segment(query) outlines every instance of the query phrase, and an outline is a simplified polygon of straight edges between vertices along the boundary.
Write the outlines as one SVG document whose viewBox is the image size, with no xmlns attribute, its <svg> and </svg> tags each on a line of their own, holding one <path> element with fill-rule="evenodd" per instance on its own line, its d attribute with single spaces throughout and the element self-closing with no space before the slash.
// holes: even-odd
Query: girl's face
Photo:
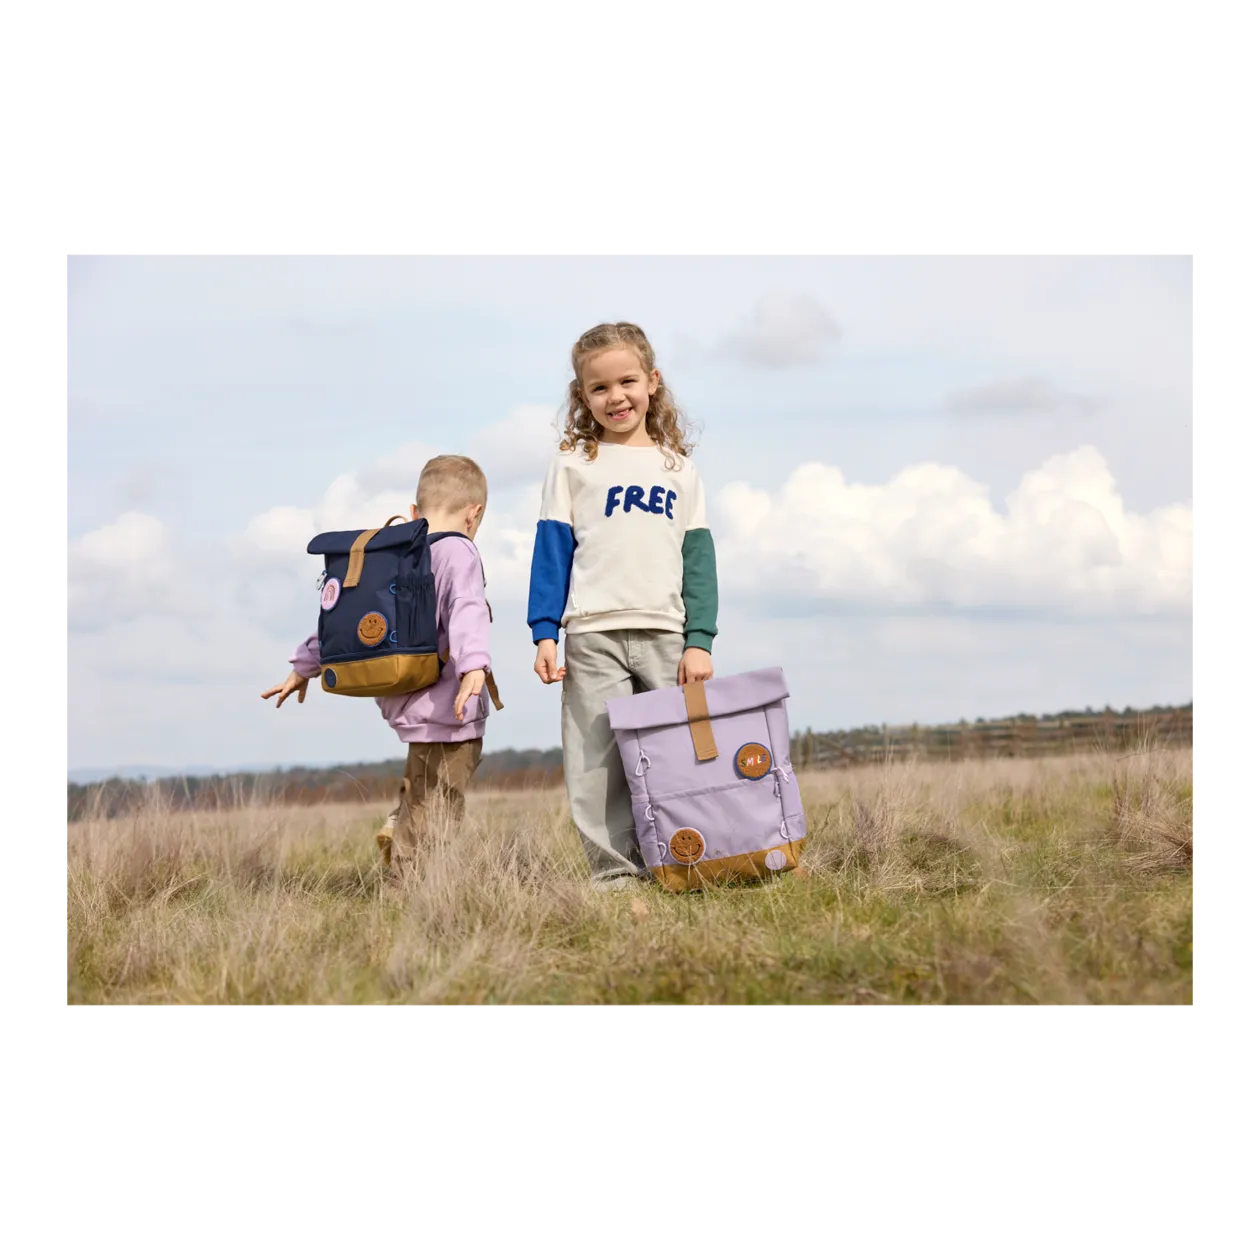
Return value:
<svg viewBox="0 0 1260 1260">
<path fill-rule="evenodd" d="M 659 386 L 659 372 L 647 372 L 636 351 L 627 347 L 615 347 L 591 355 L 582 365 L 581 379 L 583 398 L 594 419 L 604 428 L 604 440 L 620 444 L 648 444 L 645 423 L 650 398 Z"/>
</svg>

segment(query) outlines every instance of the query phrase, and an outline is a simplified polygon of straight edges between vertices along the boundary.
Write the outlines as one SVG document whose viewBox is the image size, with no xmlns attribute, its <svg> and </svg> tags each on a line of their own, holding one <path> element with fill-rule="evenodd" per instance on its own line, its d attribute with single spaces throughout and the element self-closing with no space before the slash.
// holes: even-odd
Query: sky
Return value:
<svg viewBox="0 0 1260 1260">
<path fill-rule="evenodd" d="M 505 707 L 489 719 L 486 750 L 559 744 L 559 688 L 537 682 L 525 607 L 534 524 L 575 338 L 595 322 L 629 318 L 648 332 L 665 379 L 700 435 L 696 451 L 718 555 L 720 610 L 713 664 L 720 675 L 780 664 L 788 675 L 792 727 L 831 731 L 870 723 L 941 722 L 1072 708 L 1180 703 L 1191 700 L 1191 261 L 1177 257 L 533 257 L 74 257 L 69 262 L 68 428 L 69 766 L 73 775 L 139 765 L 150 770 L 371 761 L 402 754 L 374 703 L 318 693 L 277 711 L 258 694 L 285 677 L 292 648 L 316 626 L 320 561 L 304 551 L 316 531 L 367 528 L 408 509 L 423 461 L 440 452 L 469 453 L 484 466 L 491 490 L 479 544 L 495 615 L 491 652 Z"/>
</svg>

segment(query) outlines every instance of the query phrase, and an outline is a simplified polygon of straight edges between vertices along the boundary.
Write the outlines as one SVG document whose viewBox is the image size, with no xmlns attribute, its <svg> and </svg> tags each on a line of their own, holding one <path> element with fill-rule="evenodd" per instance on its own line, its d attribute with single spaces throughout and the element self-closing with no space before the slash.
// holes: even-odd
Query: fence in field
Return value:
<svg viewBox="0 0 1260 1260">
<path fill-rule="evenodd" d="M 940 760 L 1035 756 L 1104 749 L 1118 751 L 1147 746 L 1186 746 L 1192 744 L 1192 707 L 1181 709 L 1118 713 L 1106 709 L 1102 713 L 1039 719 L 1013 719 L 935 726 L 880 726 L 820 735 L 810 730 L 792 736 L 791 760 L 797 768 L 819 767 L 835 768 L 872 761 L 917 759 Z"/>
<path fill-rule="evenodd" d="M 807 730 L 791 738 L 791 762 L 798 768 L 834 768 L 889 759 L 955 760 L 990 757 L 1015 757 L 1103 749 L 1120 751 L 1145 745 L 1184 746 L 1192 744 L 1192 708 L 1060 716 L 1046 719 L 1019 718 L 941 726 L 885 726 L 822 734 Z M 283 771 L 166 778 L 153 783 L 116 779 L 90 785 L 68 784 L 69 821 L 97 813 L 110 817 L 157 805 L 170 810 L 213 810 L 238 808 L 252 804 L 314 804 L 396 800 L 402 761 L 373 764 Z M 473 785 L 479 789 L 520 790 L 559 786 L 564 782 L 557 748 L 543 753 L 490 753 Z"/>
</svg>

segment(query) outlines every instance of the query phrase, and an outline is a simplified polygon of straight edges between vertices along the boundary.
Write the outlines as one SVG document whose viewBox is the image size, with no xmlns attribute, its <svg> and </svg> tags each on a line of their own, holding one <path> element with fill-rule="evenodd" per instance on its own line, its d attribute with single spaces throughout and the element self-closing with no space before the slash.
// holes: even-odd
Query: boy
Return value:
<svg viewBox="0 0 1260 1260">
<path fill-rule="evenodd" d="M 483 517 L 487 496 L 486 478 L 475 461 L 462 456 L 442 455 L 428 461 L 421 473 L 410 519 L 427 518 L 435 586 L 439 657 L 445 662 L 437 682 L 422 691 L 377 698 L 378 707 L 408 748 L 398 807 L 377 837 L 391 881 L 399 881 L 404 869 L 413 865 L 427 835 L 439 829 L 444 817 L 457 825 L 464 815 L 464 793 L 479 763 L 488 706 L 483 687 L 498 701 L 490 669 L 489 636 L 490 613 L 479 554 L 473 541 Z M 311 635 L 289 659 L 294 668 L 284 683 L 261 694 L 264 700 L 276 695 L 278 708 L 294 691 L 303 703 L 308 682 L 320 672 L 318 635 Z"/>
</svg>

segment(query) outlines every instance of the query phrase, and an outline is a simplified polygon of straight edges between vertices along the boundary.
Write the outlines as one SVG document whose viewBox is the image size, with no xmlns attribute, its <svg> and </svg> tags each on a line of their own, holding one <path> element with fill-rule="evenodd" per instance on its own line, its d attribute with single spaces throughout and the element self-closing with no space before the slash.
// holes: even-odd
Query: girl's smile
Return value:
<svg viewBox="0 0 1260 1260">
<path fill-rule="evenodd" d="M 603 430 L 603 440 L 623 445 L 652 445 L 652 440 L 646 431 L 646 418 L 651 398 L 659 384 L 659 372 L 646 372 L 637 352 L 627 347 L 615 347 L 593 355 L 582 365 L 582 393 L 591 415 Z"/>
</svg>

